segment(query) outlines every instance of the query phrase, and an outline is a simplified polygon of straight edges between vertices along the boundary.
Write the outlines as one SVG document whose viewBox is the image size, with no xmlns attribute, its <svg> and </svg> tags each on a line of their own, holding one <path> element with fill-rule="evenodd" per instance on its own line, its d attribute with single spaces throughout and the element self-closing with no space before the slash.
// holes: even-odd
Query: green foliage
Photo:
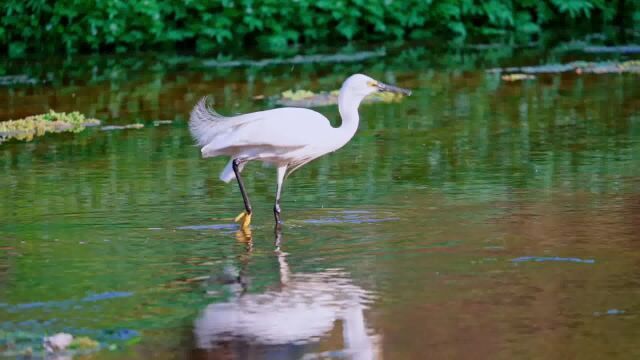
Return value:
<svg viewBox="0 0 640 360">
<path fill-rule="evenodd" d="M 544 26 L 576 27 L 585 21 L 599 28 L 614 24 L 616 16 L 637 27 L 640 8 L 636 1 L 622 0 L 613 1 L 597 0 L 403 0 L 302 0 L 285 2 L 278 0 L 106 0 L 102 1 L 74 0 L 52 2 L 45 0 L 4 0 L 0 6 L 0 11 L 5 15 L 0 20 L 0 49 L 15 56 L 31 51 L 68 52 L 110 50 L 120 52 L 150 48 L 184 47 L 207 51 L 256 45 L 278 49 L 293 44 L 329 43 L 353 40 L 384 40 L 427 37 L 437 35 L 453 38 L 503 36 L 509 34 L 529 36 L 538 34 Z"/>
</svg>

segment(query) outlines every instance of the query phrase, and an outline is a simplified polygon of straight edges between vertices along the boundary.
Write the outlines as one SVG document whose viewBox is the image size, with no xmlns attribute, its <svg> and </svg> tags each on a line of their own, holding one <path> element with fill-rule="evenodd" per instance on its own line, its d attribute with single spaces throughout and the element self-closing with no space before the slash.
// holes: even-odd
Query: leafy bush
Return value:
<svg viewBox="0 0 640 360">
<path fill-rule="evenodd" d="M 18 55 L 28 51 L 65 52 L 113 50 L 120 52 L 152 48 L 194 48 L 203 51 L 258 45 L 273 48 L 281 48 L 291 44 L 331 43 L 348 40 L 377 40 L 421 38 L 437 35 L 462 38 L 470 36 L 490 37 L 513 34 L 523 38 L 540 33 L 543 26 L 578 27 L 586 22 L 592 31 L 621 21 L 637 26 L 640 13 L 638 2 L 626 0 L 609 1 L 603 0 L 402 0 L 299 0 L 295 1 L 265 0 L 72 0 L 61 1 L 35 0 L 4 0 L 0 5 L 0 11 L 5 15 L 0 20 L 0 47 L 10 54 Z"/>
</svg>

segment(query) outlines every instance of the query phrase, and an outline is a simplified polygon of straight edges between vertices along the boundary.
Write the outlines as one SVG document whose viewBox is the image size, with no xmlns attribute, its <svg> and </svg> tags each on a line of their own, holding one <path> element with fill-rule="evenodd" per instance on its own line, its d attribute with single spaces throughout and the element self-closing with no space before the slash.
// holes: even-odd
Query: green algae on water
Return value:
<svg viewBox="0 0 640 360">
<path fill-rule="evenodd" d="M 9 139 L 13 139 L 31 141 L 34 137 L 43 135 L 47 133 L 72 132 L 79 132 L 90 126 L 96 126 L 100 124 L 100 120 L 87 118 L 82 114 L 78 112 L 64 113 L 66 112 L 56 112 L 50 109 L 49 113 L 31 116 L 22 119 L 0 122 L 0 144 Z"/>
<path fill-rule="evenodd" d="M 97 341 L 86 336 L 83 336 L 74 338 L 69 347 L 71 349 L 88 350 L 97 349 L 100 347 L 100 343 Z"/>
<path fill-rule="evenodd" d="M 276 98 L 276 104 L 284 106 L 307 107 L 316 107 L 333 105 L 338 103 L 339 90 L 335 90 L 328 92 L 325 91 L 317 93 L 307 90 L 288 90 L 283 92 Z M 379 93 L 374 93 L 364 99 L 363 103 L 374 103 L 378 102 L 389 103 L 397 102 L 401 101 L 404 96 L 401 94 L 386 92 Z"/>
<path fill-rule="evenodd" d="M 577 74 L 600 74 L 623 73 L 629 73 L 640 74 L 640 60 L 630 60 L 622 62 L 614 61 L 601 61 L 597 62 L 579 61 L 574 61 L 569 63 L 555 64 L 545 64 L 532 66 L 516 67 L 494 68 L 486 70 L 491 73 L 520 75 L 523 74 L 529 75 L 548 74 L 553 74 L 569 72 L 573 72 Z"/>
</svg>

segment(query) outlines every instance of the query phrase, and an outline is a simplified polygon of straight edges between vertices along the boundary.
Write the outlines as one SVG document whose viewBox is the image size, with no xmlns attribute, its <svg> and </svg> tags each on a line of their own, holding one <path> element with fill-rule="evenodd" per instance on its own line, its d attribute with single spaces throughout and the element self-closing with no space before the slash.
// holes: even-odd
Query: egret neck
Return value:
<svg viewBox="0 0 640 360">
<path fill-rule="evenodd" d="M 359 105 L 363 99 L 364 95 L 355 94 L 351 92 L 341 89 L 338 100 L 339 111 L 341 118 L 341 125 L 337 128 L 340 132 L 338 137 L 336 139 L 336 149 L 340 148 L 346 144 L 355 134 L 358 128 L 359 122 L 359 118 L 358 109 Z"/>
</svg>

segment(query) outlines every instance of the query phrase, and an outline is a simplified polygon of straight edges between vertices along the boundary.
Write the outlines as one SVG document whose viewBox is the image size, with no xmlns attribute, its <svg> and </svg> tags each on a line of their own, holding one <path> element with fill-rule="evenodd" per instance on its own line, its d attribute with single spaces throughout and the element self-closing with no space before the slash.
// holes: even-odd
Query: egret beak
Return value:
<svg viewBox="0 0 640 360">
<path fill-rule="evenodd" d="M 411 90 L 398 87 L 378 82 L 377 81 L 376 86 L 377 87 L 379 92 L 387 92 L 398 93 L 403 95 L 410 96 L 412 92 L 411 91 Z"/>
</svg>

